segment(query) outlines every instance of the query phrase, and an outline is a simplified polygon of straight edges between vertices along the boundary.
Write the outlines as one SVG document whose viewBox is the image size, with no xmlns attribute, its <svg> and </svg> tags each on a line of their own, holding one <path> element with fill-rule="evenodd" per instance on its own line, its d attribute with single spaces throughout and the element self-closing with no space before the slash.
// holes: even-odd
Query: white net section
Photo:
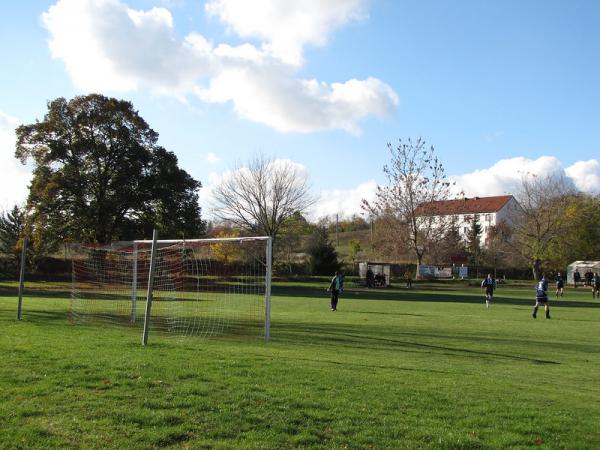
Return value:
<svg viewBox="0 0 600 450">
<path fill-rule="evenodd" d="M 196 240 L 164 244 L 159 241 L 156 252 L 153 296 L 150 319 L 150 335 L 157 332 L 185 336 L 210 336 L 226 334 L 239 334 L 263 336 L 265 331 L 265 303 L 267 270 L 266 251 L 267 240 L 242 238 L 238 240 Z M 135 327 L 141 330 L 144 322 L 152 243 L 116 243 L 109 248 L 80 247 L 80 256 L 73 259 L 73 271 L 70 316 L 72 323 L 101 323 L 106 325 Z"/>
</svg>

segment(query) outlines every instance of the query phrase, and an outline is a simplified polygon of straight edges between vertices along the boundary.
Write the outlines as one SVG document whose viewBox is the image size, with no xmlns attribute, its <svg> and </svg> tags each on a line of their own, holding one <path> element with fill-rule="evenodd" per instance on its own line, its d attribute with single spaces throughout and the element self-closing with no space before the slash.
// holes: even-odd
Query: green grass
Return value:
<svg viewBox="0 0 600 450">
<path fill-rule="evenodd" d="M 531 319 L 532 289 L 509 285 L 498 290 L 496 303 L 487 311 L 479 289 L 451 283 L 418 286 L 416 290 L 347 290 L 340 300 L 338 313 L 329 312 L 326 283 L 279 283 L 274 290 L 271 343 L 236 335 L 205 339 L 151 335 L 148 347 L 142 348 L 137 330 L 96 325 L 70 325 L 66 319 L 68 286 L 55 283 L 29 284 L 21 322 L 16 321 L 15 283 L 0 283 L 0 448 L 291 448 L 600 448 L 600 300 L 593 301 L 588 290 L 568 290 L 564 300 L 552 302 L 552 320 Z"/>
</svg>

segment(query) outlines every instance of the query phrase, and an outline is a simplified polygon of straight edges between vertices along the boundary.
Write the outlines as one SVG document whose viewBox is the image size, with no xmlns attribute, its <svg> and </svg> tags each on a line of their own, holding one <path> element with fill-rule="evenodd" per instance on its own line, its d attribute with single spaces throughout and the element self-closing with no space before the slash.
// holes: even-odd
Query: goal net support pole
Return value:
<svg viewBox="0 0 600 450">
<path fill-rule="evenodd" d="M 265 339 L 267 342 L 270 338 L 270 320 L 271 298 L 272 270 L 272 248 L 273 238 L 269 237 L 267 241 L 266 250 L 266 268 L 265 291 Z"/>
<path fill-rule="evenodd" d="M 137 318 L 137 292 L 138 270 L 138 245 L 135 241 L 133 245 L 132 266 L 132 289 L 131 298 L 132 302 L 131 317 L 131 323 L 135 322 Z"/>
<path fill-rule="evenodd" d="M 158 234 L 156 228 L 153 232 L 153 234 L 150 263 L 148 283 L 146 304 L 142 343 L 145 347 L 147 345 L 152 301 L 153 294 L 154 278 L 156 251 L 156 246 Z"/>
</svg>

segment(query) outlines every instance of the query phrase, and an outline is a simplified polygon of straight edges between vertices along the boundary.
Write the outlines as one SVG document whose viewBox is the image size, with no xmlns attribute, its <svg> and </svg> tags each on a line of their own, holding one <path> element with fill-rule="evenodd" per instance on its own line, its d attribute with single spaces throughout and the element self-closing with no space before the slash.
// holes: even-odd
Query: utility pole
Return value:
<svg viewBox="0 0 600 450">
<path fill-rule="evenodd" d="M 336 247 L 339 247 L 339 214 L 336 214 Z"/>
</svg>

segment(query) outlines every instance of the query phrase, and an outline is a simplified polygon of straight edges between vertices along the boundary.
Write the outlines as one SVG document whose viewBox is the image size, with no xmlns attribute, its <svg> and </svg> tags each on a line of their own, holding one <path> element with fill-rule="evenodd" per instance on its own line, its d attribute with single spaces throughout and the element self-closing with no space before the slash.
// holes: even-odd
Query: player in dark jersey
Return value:
<svg viewBox="0 0 600 450">
<path fill-rule="evenodd" d="M 581 281 L 581 275 L 577 267 L 573 275 L 574 287 L 575 288 L 577 288 L 578 283 Z"/>
<path fill-rule="evenodd" d="M 550 319 L 550 308 L 549 308 L 547 292 L 548 284 L 545 274 L 544 273 L 541 280 L 537 283 L 536 288 L 536 302 L 533 311 L 532 316 L 534 319 L 537 318 L 537 312 L 540 305 L 544 304 L 545 314 L 547 319 Z"/>
<path fill-rule="evenodd" d="M 556 296 L 559 297 L 563 297 L 564 293 L 564 282 L 563 277 L 562 277 L 560 272 L 558 272 L 555 282 L 556 282 Z"/>
<path fill-rule="evenodd" d="M 343 291 L 343 286 L 345 275 L 337 271 L 336 271 L 334 276 L 331 281 L 328 289 L 327 290 L 331 292 L 331 311 L 337 311 L 337 307 L 339 296 Z"/>
<path fill-rule="evenodd" d="M 594 275 L 594 273 L 590 270 L 584 274 L 585 284 L 585 286 L 592 286 L 592 282 Z"/>
<path fill-rule="evenodd" d="M 593 298 L 600 298 L 600 275 L 596 272 L 592 281 L 592 292 Z"/>
<path fill-rule="evenodd" d="M 486 306 L 488 309 L 493 298 L 494 289 L 496 288 L 496 282 L 494 278 L 493 278 L 491 274 L 488 274 L 486 278 L 482 281 L 481 285 L 481 289 L 485 289 Z"/>
</svg>

